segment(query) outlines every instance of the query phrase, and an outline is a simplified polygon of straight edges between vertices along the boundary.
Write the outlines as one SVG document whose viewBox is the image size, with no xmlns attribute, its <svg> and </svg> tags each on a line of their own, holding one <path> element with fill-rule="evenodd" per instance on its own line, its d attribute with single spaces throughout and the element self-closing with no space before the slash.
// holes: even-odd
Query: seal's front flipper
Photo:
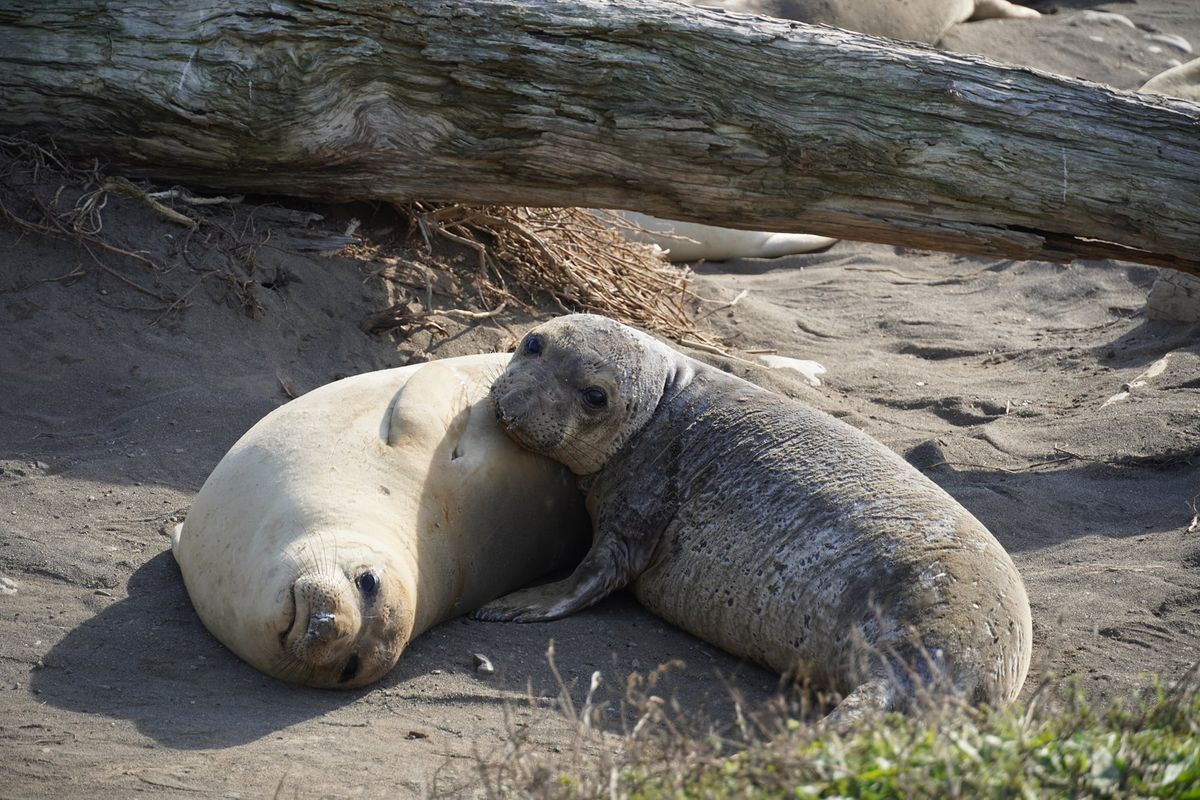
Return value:
<svg viewBox="0 0 1200 800">
<path fill-rule="evenodd" d="M 473 618 L 484 621 L 539 622 L 559 619 L 594 604 L 612 592 L 625 586 L 635 574 L 621 568 L 611 548 L 595 545 L 571 575 L 563 580 L 514 592 L 490 603 L 471 614 Z"/>
<path fill-rule="evenodd" d="M 486 387 L 474 385 L 462 372 L 436 362 L 430 362 L 419 367 L 406 382 L 393 399 L 383 429 L 383 438 L 390 447 L 413 447 L 415 443 L 448 443 L 450 447 L 460 437 L 467 422 L 471 405 L 486 394 Z"/>
</svg>

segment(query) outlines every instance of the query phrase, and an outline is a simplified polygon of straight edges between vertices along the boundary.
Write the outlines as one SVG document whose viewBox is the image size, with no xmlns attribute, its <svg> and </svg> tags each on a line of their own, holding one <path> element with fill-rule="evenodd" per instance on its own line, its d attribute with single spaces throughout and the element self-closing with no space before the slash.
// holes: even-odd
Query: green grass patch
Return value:
<svg viewBox="0 0 1200 800">
<path fill-rule="evenodd" d="M 488 782 L 504 796 L 571 798 L 628 798 L 632 800 L 689 800 L 693 798 L 1052 798 L 1059 797 L 1200 799 L 1200 694 L 1194 690 L 1158 691 L 1103 707 L 1093 706 L 1077 687 L 1046 687 L 1038 691 L 1028 706 L 1015 705 L 1000 711 L 968 709 L 953 703 L 915 716 L 886 715 L 840 736 L 784 717 L 773 734 L 763 739 L 733 744 L 714 736 L 690 738 L 661 714 L 662 703 L 647 709 L 639 732 L 600 740 L 593 734 L 589 747 L 577 747 L 572 755 L 550 760 L 532 753 L 517 753 Z"/>
</svg>

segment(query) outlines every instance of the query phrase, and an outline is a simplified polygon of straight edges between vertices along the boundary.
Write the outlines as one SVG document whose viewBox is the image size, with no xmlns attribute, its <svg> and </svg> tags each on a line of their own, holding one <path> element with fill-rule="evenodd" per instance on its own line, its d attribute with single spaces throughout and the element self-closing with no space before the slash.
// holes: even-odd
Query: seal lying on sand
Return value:
<svg viewBox="0 0 1200 800">
<path fill-rule="evenodd" d="M 807 23 L 820 23 L 871 35 L 933 43 L 939 41 L 949 27 L 960 22 L 990 18 L 1034 18 L 1042 16 L 1035 10 L 1003 0 L 687 0 L 691 5 L 723 8 L 734 12 L 772 17 Z M 830 247 L 837 240 L 819 235 L 749 231 L 664 219 L 629 211 L 615 211 L 617 215 L 634 224 L 638 229 L 620 228 L 626 239 L 657 246 L 666 251 L 671 262 L 708 261 L 713 262 L 741 258 L 769 258 L 813 252 Z"/>
<path fill-rule="evenodd" d="M 1163 270 L 1156 277 L 1147 295 L 1146 311 L 1149 318 L 1185 322 L 1200 322 L 1200 278 L 1186 273 Z M 1151 78 L 1137 91 L 1174 97 L 1200 104 L 1200 57 L 1169 69 Z"/>
<path fill-rule="evenodd" d="M 688 0 L 692 5 L 720 7 L 734 12 L 766 16 L 813 24 L 818 23 L 877 36 L 936 44 L 952 25 L 967 21 L 994 18 L 1036 18 L 1041 16 L 1037 10 L 1003 0 Z"/>
<path fill-rule="evenodd" d="M 1200 57 L 1191 61 L 1176 66 L 1153 77 L 1142 86 L 1138 91 L 1175 97 L 1200 103 Z"/>
<path fill-rule="evenodd" d="M 502 433 L 485 392 L 509 356 L 493 353 L 365 374 L 331 383 L 275 410 L 246 433 L 219 463 L 198 494 L 185 523 L 177 528 L 171 545 L 195 609 L 208 629 L 237 655 L 264 672 L 289 681 L 324 687 L 353 688 L 378 679 L 394 665 L 410 640 L 437 623 L 473 609 L 552 570 L 574 564 L 588 545 L 588 522 L 571 475 L 559 465 L 518 447 Z"/>
<path fill-rule="evenodd" d="M 595 531 L 590 551 L 569 579 L 510 594 L 476 613 L 481 620 L 553 620 L 583 608 L 629 583 L 646 608 L 702 638 L 781 672 L 801 674 L 846 695 L 830 721 L 851 722 L 867 710 L 904 708 L 923 686 L 947 681 L 972 702 L 1007 703 L 1017 695 L 1028 670 L 1031 642 L 1030 611 L 1023 583 L 1008 555 L 981 523 L 937 486 L 881 443 L 823 413 L 689 358 L 645 334 L 597 315 L 572 315 L 551 321 L 528 334 L 491 391 L 502 425 L 521 445 L 559 460 L 580 476 Z"/>
<path fill-rule="evenodd" d="M 626 239 L 657 246 L 666 252 L 670 262 L 684 262 L 704 260 L 712 262 L 740 258 L 773 258 L 822 250 L 832 246 L 837 240 L 829 237 L 807 234 L 751 231 L 663 219 L 631 211 L 610 212 L 634 226 L 619 229 Z"/>
</svg>

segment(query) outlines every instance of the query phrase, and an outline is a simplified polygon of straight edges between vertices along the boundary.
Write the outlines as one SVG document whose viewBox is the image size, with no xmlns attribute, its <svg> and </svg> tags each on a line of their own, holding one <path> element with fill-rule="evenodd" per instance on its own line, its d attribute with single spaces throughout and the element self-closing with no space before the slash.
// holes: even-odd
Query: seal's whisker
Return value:
<svg viewBox="0 0 1200 800">
<path fill-rule="evenodd" d="M 306 548 L 302 547 L 301 548 L 284 550 L 281 555 L 284 559 L 286 564 L 290 567 L 294 576 L 297 577 L 315 569 L 307 556 Z"/>
<path fill-rule="evenodd" d="M 564 431 L 560 446 L 570 447 L 566 454 L 572 462 L 578 463 L 588 456 L 594 457 L 587 460 L 594 461 L 598 460 L 602 464 L 605 460 L 606 455 L 603 451 L 576 435 Z"/>
<path fill-rule="evenodd" d="M 332 536 L 328 530 L 322 530 L 320 537 L 321 548 L 320 550 L 322 573 L 327 576 L 333 576 L 335 572 L 335 567 L 339 562 L 337 558 L 337 538 Z"/>
</svg>

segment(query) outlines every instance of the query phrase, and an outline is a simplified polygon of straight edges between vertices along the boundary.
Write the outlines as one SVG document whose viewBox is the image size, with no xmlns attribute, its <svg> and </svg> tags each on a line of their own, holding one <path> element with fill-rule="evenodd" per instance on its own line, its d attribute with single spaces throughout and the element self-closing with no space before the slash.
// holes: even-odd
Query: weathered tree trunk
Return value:
<svg viewBox="0 0 1200 800">
<path fill-rule="evenodd" d="M 797 231 L 967 253 L 1031 259 L 1120 258 L 1200 273 L 1200 105 L 1119 92 L 1083 82 L 829 29 L 731 15 L 668 2 L 617 0 L 423 0 L 321 2 L 180 0 L 9 0 L 0 7 L 0 130 L 52 135 L 70 153 L 105 156 L 127 172 L 225 190 L 258 191 L 336 199 L 371 198 L 628 208 L 662 216 L 746 228 Z"/>
</svg>

